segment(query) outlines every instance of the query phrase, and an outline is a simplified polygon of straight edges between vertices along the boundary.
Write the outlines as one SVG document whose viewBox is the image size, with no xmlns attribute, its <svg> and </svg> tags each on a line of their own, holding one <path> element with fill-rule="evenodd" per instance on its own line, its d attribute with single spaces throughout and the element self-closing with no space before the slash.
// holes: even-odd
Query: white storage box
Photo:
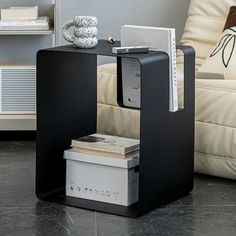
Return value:
<svg viewBox="0 0 236 236">
<path fill-rule="evenodd" d="M 38 17 L 38 6 L 35 6 L 31 7 L 11 7 L 3 9 L 1 9 L 1 20 L 36 20 Z"/>
<path fill-rule="evenodd" d="M 119 205 L 128 206 L 138 201 L 139 183 L 139 175 L 138 168 L 134 168 L 139 165 L 139 157 L 137 156 L 133 158 L 121 159 L 89 155 L 68 150 L 64 152 L 64 157 L 66 160 L 66 195 L 86 199 L 115 204 Z"/>
</svg>

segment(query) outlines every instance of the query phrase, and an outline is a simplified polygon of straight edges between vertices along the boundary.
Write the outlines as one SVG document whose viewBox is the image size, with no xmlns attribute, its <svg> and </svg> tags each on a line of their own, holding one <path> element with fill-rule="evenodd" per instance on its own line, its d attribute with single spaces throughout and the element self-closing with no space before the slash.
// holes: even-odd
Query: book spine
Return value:
<svg viewBox="0 0 236 236">
<path fill-rule="evenodd" d="M 48 30 L 49 28 L 49 21 L 48 17 L 41 17 L 37 19 L 39 20 L 0 20 L 0 30 Z"/>
<path fill-rule="evenodd" d="M 71 146 L 74 148 L 80 148 L 96 151 L 101 151 L 110 152 L 123 155 L 126 155 L 126 150 L 122 147 L 110 147 L 106 145 L 108 144 L 104 144 L 100 143 L 99 146 L 91 146 L 75 140 L 72 140 L 71 142 Z"/>
<path fill-rule="evenodd" d="M 17 31 L 26 30 L 30 30 L 34 31 L 33 30 L 37 31 L 44 30 L 49 30 L 49 26 L 48 25 L 46 26 L 47 25 L 43 26 L 45 25 L 39 26 L 4 26 L 0 25 L 0 30 L 5 31 L 12 31 L 16 30 Z"/>
<path fill-rule="evenodd" d="M 177 82 L 177 78 L 176 59 L 176 44 L 175 29 L 171 29 L 170 32 L 170 49 L 171 51 L 170 56 L 171 54 L 170 61 L 171 65 L 170 76 L 170 111 L 172 112 L 176 112 L 178 109 L 178 93 Z"/>
<path fill-rule="evenodd" d="M 49 23 L 49 18 L 47 17 L 40 17 L 36 20 L 0 20 L 0 25 L 12 25 L 17 26 L 34 25 L 48 25 Z"/>
</svg>

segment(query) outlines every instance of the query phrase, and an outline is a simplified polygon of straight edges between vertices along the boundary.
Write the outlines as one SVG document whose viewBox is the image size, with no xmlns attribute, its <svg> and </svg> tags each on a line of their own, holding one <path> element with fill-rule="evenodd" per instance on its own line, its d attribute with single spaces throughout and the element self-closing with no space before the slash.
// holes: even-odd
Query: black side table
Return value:
<svg viewBox="0 0 236 236">
<path fill-rule="evenodd" d="M 185 56 L 184 75 L 185 73 L 184 108 L 174 113 L 169 112 L 169 59 L 167 54 L 162 52 L 152 52 L 145 54 L 130 54 L 119 56 L 111 53 L 113 46 L 120 46 L 119 41 L 114 45 L 110 45 L 104 40 L 100 40 L 98 46 L 94 49 L 78 49 L 71 45 L 42 50 L 37 53 L 37 142 L 36 165 L 36 194 L 39 199 L 94 210 L 132 217 L 136 217 L 187 194 L 193 189 L 194 129 L 194 99 L 195 95 L 194 86 L 194 71 L 195 57 L 194 50 L 190 47 L 180 47 Z M 141 74 L 140 155 L 139 201 L 128 207 L 65 196 L 65 184 L 66 162 L 63 158 L 63 152 L 70 147 L 71 139 L 80 137 L 96 132 L 97 106 L 97 55 L 117 57 L 118 69 L 118 101 L 122 106 L 121 65 L 121 57 L 132 58 L 139 61 L 141 68 Z"/>
</svg>

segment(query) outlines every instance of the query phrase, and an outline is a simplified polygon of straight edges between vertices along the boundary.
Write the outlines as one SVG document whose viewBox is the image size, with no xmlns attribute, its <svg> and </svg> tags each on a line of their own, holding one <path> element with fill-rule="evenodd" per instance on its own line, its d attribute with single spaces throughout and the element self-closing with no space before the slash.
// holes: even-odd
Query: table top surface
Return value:
<svg viewBox="0 0 236 236">
<path fill-rule="evenodd" d="M 85 54 L 97 55 L 106 56 L 117 57 L 134 58 L 140 59 L 142 58 L 146 58 L 155 55 L 161 55 L 166 54 L 168 58 L 168 56 L 166 53 L 162 52 L 151 51 L 147 53 L 143 53 L 123 54 L 116 54 L 112 53 L 112 48 L 115 47 L 120 47 L 120 41 L 117 41 L 113 44 L 108 43 L 107 40 L 106 40 L 103 39 L 98 41 L 98 45 L 94 48 L 90 49 L 82 49 L 78 48 L 73 44 L 66 45 L 52 48 L 44 49 L 41 51 L 46 51 L 69 52 Z"/>
</svg>

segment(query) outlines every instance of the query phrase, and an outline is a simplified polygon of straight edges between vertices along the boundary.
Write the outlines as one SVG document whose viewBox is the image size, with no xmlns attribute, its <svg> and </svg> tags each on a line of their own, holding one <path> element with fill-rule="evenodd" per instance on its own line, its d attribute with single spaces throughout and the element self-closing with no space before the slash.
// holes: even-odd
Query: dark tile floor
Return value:
<svg viewBox="0 0 236 236">
<path fill-rule="evenodd" d="M 35 165 L 35 142 L 0 142 L 0 235 L 18 236 L 39 235 L 45 236 L 75 235 L 87 236 L 94 235 L 109 236 L 132 235 L 136 236 L 153 235 L 188 235 L 227 236 L 236 235 L 236 181 L 232 181 L 198 175 L 196 175 L 194 191 L 189 195 L 180 200 L 156 210 L 138 219 L 132 219 L 90 211 L 79 209 L 38 201 L 34 193 Z"/>
</svg>

